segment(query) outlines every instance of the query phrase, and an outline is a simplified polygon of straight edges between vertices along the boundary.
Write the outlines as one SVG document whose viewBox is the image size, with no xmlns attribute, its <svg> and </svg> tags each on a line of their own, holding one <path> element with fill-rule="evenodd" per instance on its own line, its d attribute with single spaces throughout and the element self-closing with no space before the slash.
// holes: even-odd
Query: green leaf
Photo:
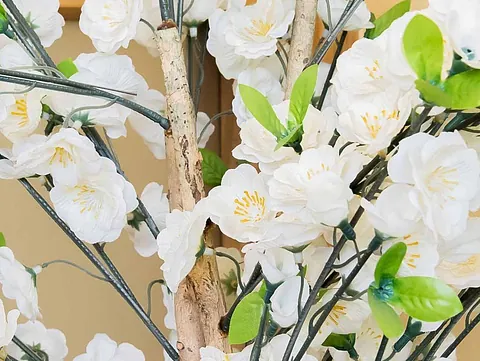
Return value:
<svg viewBox="0 0 480 361">
<path fill-rule="evenodd" d="M 331 333 L 321 345 L 327 347 L 332 347 L 340 351 L 348 351 L 354 348 L 356 339 L 355 333 L 347 334 L 341 334 Z"/>
<path fill-rule="evenodd" d="M 444 85 L 445 91 L 451 98 L 451 109 L 471 109 L 480 106 L 480 70 L 470 70 L 458 74 L 451 77 L 446 80 Z"/>
<path fill-rule="evenodd" d="M 297 125 L 302 124 L 315 91 L 318 69 L 319 66 L 316 64 L 309 67 L 302 72 L 296 81 L 292 89 L 289 106 L 289 118 L 294 120 Z"/>
<path fill-rule="evenodd" d="M 393 281 L 393 296 L 390 301 L 392 304 L 403 308 L 408 315 L 419 320 L 427 322 L 436 322 L 445 320 L 456 315 L 461 312 L 463 308 L 462 303 L 453 289 L 438 279 L 427 277 L 412 276 L 414 277 L 408 277 L 398 278 Z"/>
<path fill-rule="evenodd" d="M 276 148 L 275 146 L 275 151 L 286 145 L 286 144 L 291 142 L 299 138 L 299 136 L 298 132 L 303 126 L 302 124 L 298 124 L 294 129 L 290 130 L 288 134 L 280 139 L 277 143 Z"/>
<path fill-rule="evenodd" d="M 452 103 L 452 99 L 450 95 L 445 92 L 444 90 L 437 86 L 431 84 L 427 81 L 418 78 L 415 82 L 417 90 L 421 93 L 422 98 L 427 102 L 431 104 L 448 108 L 451 108 Z"/>
<path fill-rule="evenodd" d="M 6 240 L 3 233 L 1 231 L 0 234 L 0 247 L 5 247 L 6 245 Z"/>
<path fill-rule="evenodd" d="M 69 78 L 78 72 L 78 69 L 71 58 L 69 58 L 57 64 L 58 71 L 59 70 L 65 77 Z"/>
<path fill-rule="evenodd" d="M 275 136 L 277 139 L 281 139 L 287 132 L 285 128 L 278 118 L 267 98 L 262 93 L 251 87 L 246 85 L 240 84 L 239 89 L 242 99 L 245 105 L 250 112 L 262 126 Z"/>
<path fill-rule="evenodd" d="M 404 326 L 399 316 L 391 306 L 384 302 L 380 300 L 376 297 L 372 288 L 369 288 L 368 293 L 368 302 L 371 309 L 374 317 L 378 325 L 387 338 L 394 338 L 398 337 L 402 334 L 404 330 Z"/>
<path fill-rule="evenodd" d="M 199 149 L 202 156 L 202 171 L 204 183 L 210 186 L 214 187 L 220 185 L 222 180 L 223 176 L 228 169 L 222 159 L 214 152 L 210 150 L 206 149 Z"/>
<path fill-rule="evenodd" d="M 228 337 L 231 344 L 243 344 L 255 338 L 258 332 L 264 305 L 264 301 L 257 292 L 255 292 L 248 295 L 243 299 L 240 302 L 236 308 L 232 316 Z"/>
<path fill-rule="evenodd" d="M 263 299 L 264 299 L 267 289 L 266 282 L 263 280 L 261 284 L 260 288 L 258 292 L 259 296 Z"/>
<path fill-rule="evenodd" d="M 406 243 L 400 242 L 395 244 L 391 247 L 382 255 L 377 264 L 375 270 L 375 281 L 379 286 L 382 279 L 389 278 L 394 278 L 396 275 L 406 254 L 407 248 Z"/>
<path fill-rule="evenodd" d="M 407 60 L 419 78 L 435 83 L 440 82 L 443 62 L 443 37 L 441 32 L 437 25 L 430 19 L 422 15 L 416 15 L 410 22 L 407 27 L 404 34 L 403 41 L 404 49 Z"/>
<path fill-rule="evenodd" d="M 4 5 L 0 4 L 0 15 L 1 17 L 6 19 L 7 16 L 6 11 L 3 6 Z"/>
<path fill-rule="evenodd" d="M 410 10 L 411 2 L 410 0 L 406 0 L 397 4 L 391 8 L 381 16 L 375 20 L 373 22 L 375 26 L 373 29 L 367 29 L 365 36 L 366 38 L 373 39 L 377 37 L 382 34 L 385 30 L 389 28 L 393 21 L 394 21 L 402 16 Z"/>
</svg>

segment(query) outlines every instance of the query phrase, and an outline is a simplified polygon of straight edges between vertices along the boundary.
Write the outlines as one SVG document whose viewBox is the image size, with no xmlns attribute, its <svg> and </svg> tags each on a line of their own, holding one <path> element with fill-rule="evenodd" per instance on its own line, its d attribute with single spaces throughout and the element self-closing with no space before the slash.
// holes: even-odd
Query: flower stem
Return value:
<svg viewBox="0 0 480 361">
<path fill-rule="evenodd" d="M 375 360 L 376 361 L 382 361 L 385 350 L 388 343 L 388 338 L 384 335 L 383 335 L 380 346 L 379 347 Z"/>
<path fill-rule="evenodd" d="M 226 258 L 233 262 L 236 268 L 236 272 L 237 276 L 238 284 L 240 286 L 242 293 L 245 289 L 245 287 L 242 282 L 241 277 L 241 268 L 239 262 L 232 256 L 226 253 L 215 251 L 215 254 L 216 256 Z"/>
<path fill-rule="evenodd" d="M 162 279 L 157 279 L 150 282 L 147 287 L 147 307 L 146 312 L 149 317 L 150 317 L 152 308 L 151 305 L 151 297 L 152 289 L 155 284 L 161 284 L 161 285 L 165 284 L 165 281 Z"/>
<path fill-rule="evenodd" d="M 109 279 L 97 275 L 78 265 L 70 261 L 61 259 L 56 259 L 58 260 L 54 260 L 41 264 L 41 267 L 44 268 L 48 267 L 49 265 L 56 264 L 64 264 L 69 265 L 82 271 L 88 275 L 96 279 L 107 282 L 110 282 Z"/>
<path fill-rule="evenodd" d="M 448 347 L 443 353 L 441 356 L 443 358 L 448 358 L 450 355 L 473 329 L 477 326 L 480 321 L 480 314 L 473 319 L 457 337 Z"/>
</svg>

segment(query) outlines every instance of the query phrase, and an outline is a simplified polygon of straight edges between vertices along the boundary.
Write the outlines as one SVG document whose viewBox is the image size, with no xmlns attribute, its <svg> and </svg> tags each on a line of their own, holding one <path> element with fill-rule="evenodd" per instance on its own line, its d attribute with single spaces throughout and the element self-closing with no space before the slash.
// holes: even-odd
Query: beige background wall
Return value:
<svg viewBox="0 0 480 361">
<path fill-rule="evenodd" d="M 67 360 L 83 352 L 88 341 L 98 332 L 104 332 L 118 342 L 130 342 L 145 353 L 147 360 L 163 360 L 161 349 L 152 336 L 124 302 L 109 285 L 93 279 L 74 269 L 61 265 L 51 265 L 38 278 L 39 297 L 44 323 L 48 327 L 61 329 L 66 335 L 70 351 Z M 0 181 L 0 231 L 4 232 L 9 246 L 13 249 L 19 260 L 29 266 L 59 258 L 72 260 L 86 267 L 91 267 L 84 257 L 43 212 L 16 181 Z M 148 182 L 155 181 L 166 185 L 166 163 L 154 159 L 135 132 L 129 131 L 127 139 L 116 140 L 115 145 L 124 169 L 139 193 Z M 124 236 L 106 248 L 120 270 L 124 273 L 128 282 L 140 301 L 145 304 L 146 298 L 146 286 L 151 280 L 161 276 L 159 270 L 160 263 L 156 255 L 147 260 L 137 255 L 128 237 Z M 89 39 L 80 32 L 76 23 L 70 21 L 64 29 L 64 36 L 48 50 L 57 62 L 69 57 L 75 58 L 79 53 L 95 51 Z M 145 50 L 133 42 L 127 53 L 132 59 L 138 71 L 145 77 L 152 88 L 163 90 L 163 81 L 157 61 L 149 56 Z M 471 351 L 480 337 L 480 329 L 469 337 L 460 351 L 460 361 L 474 361 Z M 153 291 L 154 304 L 152 318 L 161 326 L 164 312 L 159 288 Z M 204 108 L 209 110 L 210 116 L 218 111 L 219 103 L 217 90 L 207 85 L 209 96 Z M 380 13 L 398 1 L 392 0 L 366 1 L 375 12 Z M 225 98 L 229 96 L 230 88 L 223 86 L 222 91 Z M 414 7 L 427 1 L 414 1 Z M 7 143 L 2 140 L 0 146 L 4 147 Z M 208 81 L 215 81 L 212 76 Z"/>
</svg>

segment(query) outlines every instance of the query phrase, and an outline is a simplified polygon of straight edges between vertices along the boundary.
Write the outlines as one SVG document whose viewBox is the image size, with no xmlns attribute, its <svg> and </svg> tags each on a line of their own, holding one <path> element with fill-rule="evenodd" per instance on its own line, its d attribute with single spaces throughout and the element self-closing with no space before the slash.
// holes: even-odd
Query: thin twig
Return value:
<svg viewBox="0 0 480 361">
<path fill-rule="evenodd" d="M 459 345 L 472 330 L 477 326 L 480 321 L 480 315 L 477 315 L 465 328 L 448 347 L 443 353 L 441 356 L 443 358 L 448 358 L 450 355 Z"/>
<path fill-rule="evenodd" d="M 245 291 L 245 287 L 242 282 L 241 277 L 241 268 L 239 262 L 232 256 L 226 253 L 215 251 L 215 255 L 219 257 L 223 257 L 228 259 L 233 262 L 236 268 L 236 272 L 238 283 L 238 284 L 240 287 L 241 291 Z"/>
<path fill-rule="evenodd" d="M 225 116 L 233 115 L 233 114 L 232 110 L 228 110 L 223 112 L 222 112 L 215 115 L 211 118 L 210 119 L 208 123 L 204 126 L 199 135 L 197 139 L 197 143 L 200 143 L 201 139 L 202 139 L 204 134 L 206 130 L 213 122 L 222 117 Z"/>
<path fill-rule="evenodd" d="M 152 304 L 151 299 L 152 289 L 155 284 L 159 284 L 164 285 L 165 283 L 166 282 L 162 279 L 157 279 L 150 282 L 147 287 L 147 304 L 146 313 L 149 317 L 151 316 Z"/>
<path fill-rule="evenodd" d="M 76 264 L 70 261 L 61 259 L 56 259 L 58 260 L 54 260 L 41 264 L 41 267 L 44 268 L 48 267 L 49 265 L 56 264 L 64 264 L 69 265 L 82 271 L 88 275 L 96 279 L 107 282 L 110 282 L 110 280 L 104 277 L 100 276 L 99 276 Z"/>
</svg>

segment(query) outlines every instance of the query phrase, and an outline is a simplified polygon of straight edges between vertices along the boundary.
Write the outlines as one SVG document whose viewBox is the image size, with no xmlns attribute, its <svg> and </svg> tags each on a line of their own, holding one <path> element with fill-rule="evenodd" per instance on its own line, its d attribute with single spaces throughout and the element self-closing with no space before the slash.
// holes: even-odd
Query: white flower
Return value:
<svg viewBox="0 0 480 361">
<path fill-rule="evenodd" d="M 298 267 L 295 262 L 294 254 L 282 248 L 273 248 L 267 250 L 264 252 L 258 252 L 258 261 L 262 268 L 262 273 L 267 281 L 272 284 L 278 284 L 283 282 L 289 278 L 294 276 L 299 272 Z M 245 256 L 246 257 L 253 251 L 249 251 Z"/>
<path fill-rule="evenodd" d="M 277 169 L 268 183 L 270 196 L 275 200 L 275 209 L 286 211 L 290 213 L 301 212 L 309 219 L 332 226 L 337 226 L 348 215 L 348 202 L 353 196 L 349 186 L 355 175 L 361 168 L 362 163 L 357 162 L 358 158 L 349 156 L 339 156 L 337 150 L 330 146 L 324 145 L 316 149 L 305 150 L 301 155 L 298 163 L 284 164 Z M 356 163 L 354 166 L 357 172 L 350 172 L 350 162 Z"/>
<path fill-rule="evenodd" d="M 18 325 L 15 335 L 17 337 L 24 343 L 35 349 L 38 348 L 47 354 L 50 360 L 55 361 L 63 361 L 68 352 L 65 335 L 59 329 L 48 329 L 39 321 L 32 322 L 31 320 L 26 323 Z M 25 355 L 23 351 L 17 346 L 11 343 L 7 348 L 8 354 L 14 357 L 18 360 L 24 359 Z"/>
<path fill-rule="evenodd" d="M 334 26 L 338 23 L 347 4 L 347 0 L 318 0 L 317 10 L 319 15 L 324 23 L 332 30 Z M 362 2 L 356 10 L 351 18 L 347 22 L 344 28 L 347 31 L 352 31 L 367 28 L 373 28 L 374 26 L 370 21 L 371 15 L 365 2 Z"/>
<path fill-rule="evenodd" d="M 449 284 L 461 289 L 480 286 L 480 219 L 477 215 L 468 219 L 466 231 L 461 234 L 457 237 L 451 240 L 441 242 L 439 246 L 440 261 L 436 269 L 436 274 L 440 279 Z"/>
<path fill-rule="evenodd" d="M 421 219 L 421 215 L 410 199 L 410 193 L 414 191 L 413 187 L 405 184 L 393 184 L 381 192 L 374 205 L 365 199 L 361 199 L 361 206 L 365 209 L 368 219 L 374 228 L 388 236 L 397 237 L 402 237 L 407 235 L 419 228 L 419 222 Z"/>
<path fill-rule="evenodd" d="M 371 312 L 367 302 L 360 298 L 353 301 L 338 301 L 330 312 L 318 333 L 312 344 L 313 348 L 320 346 L 331 333 L 345 334 L 356 333 L 360 331 L 363 322 L 367 319 Z M 337 291 L 333 289 L 326 292 L 319 303 L 317 307 L 320 307 L 326 304 L 333 296 Z"/>
<path fill-rule="evenodd" d="M 259 0 L 255 4 L 242 7 L 238 9 L 231 9 L 227 10 L 229 23 L 225 31 L 225 38 L 227 43 L 235 48 L 235 53 L 249 59 L 255 59 L 264 56 L 273 55 L 277 49 L 277 39 L 282 37 L 286 34 L 295 14 L 295 2 L 291 0 Z"/>
<path fill-rule="evenodd" d="M 41 101 L 45 94 L 41 91 L 35 90 L 31 90 L 30 92 L 23 94 L 0 95 L 0 131 L 6 138 L 12 142 L 18 141 L 32 134 L 37 128 L 42 117 L 42 105 Z M 24 86 L 14 86 L 13 91 L 24 89 Z M 12 87 L 2 87 L 3 90 L 11 91 Z"/>
<path fill-rule="evenodd" d="M 155 57 L 159 57 L 160 54 L 157 47 L 157 43 L 154 37 L 154 34 L 151 29 L 147 24 L 143 22 L 139 22 L 137 27 L 136 32 L 134 39 L 136 42 L 145 47 L 150 54 Z M 159 2 L 155 0 L 142 0 L 144 3 L 141 18 L 145 20 L 149 23 L 156 29 L 162 22 L 161 15 L 159 7 Z"/>
<path fill-rule="evenodd" d="M 127 222 L 127 214 L 135 209 L 138 205 L 135 190 L 131 184 L 118 174 L 115 165 L 110 159 L 100 158 L 101 168 L 97 173 L 85 173 L 75 186 L 69 186 L 55 183 L 55 187 L 50 192 L 50 197 L 56 211 L 61 219 L 65 221 L 76 235 L 82 240 L 92 244 L 100 242 L 111 242 L 117 239 Z"/>
<path fill-rule="evenodd" d="M 140 199 L 153 219 L 160 231 L 165 227 L 165 220 L 166 216 L 169 212 L 169 204 L 166 193 L 163 193 L 163 186 L 151 181 L 144 189 L 140 197 Z M 131 240 L 133 241 L 135 250 L 143 257 L 150 257 L 158 251 L 157 241 L 153 235 L 145 222 L 140 222 L 137 229 L 131 226 L 127 226 L 127 231 Z"/>
<path fill-rule="evenodd" d="M 240 84 L 249 86 L 254 88 L 265 96 L 271 105 L 276 105 L 282 102 L 284 98 L 284 93 L 281 85 L 278 79 L 273 76 L 271 72 L 263 68 L 259 67 L 260 68 L 248 69 L 239 74 L 234 92 L 235 96 L 232 105 L 232 109 L 237 119 L 237 124 L 239 125 L 252 117 L 251 113 L 247 109 L 241 97 L 238 85 Z"/>
<path fill-rule="evenodd" d="M 200 148 L 205 148 L 209 139 L 215 130 L 215 126 L 210 122 L 210 118 L 206 113 L 202 112 L 198 112 L 197 115 L 196 126 L 196 130 L 197 138 L 201 135 L 201 139 L 197 139 L 199 149 Z"/>
<path fill-rule="evenodd" d="M 11 342 L 14 335 L 17 329 L 17 322 L 19 315 L 20 317 L 20 312 L 16 309 L 10 310 L 6 316 L 5 311 L 4 305 L 2 300 L 0 300 L 0 347 L 7 346 Z"/>
<path fill-rule="evenodd" d="M 143 7 L 143 1 L 137 0 L 86 0 L 82 8 L 79 24 L 81 31 L 92 39 L 93 44 L 98 51 L 109 53 L 114 53 L 121 47 L 127 48 L 130 42 L 135 36 L 137 26 L 140 20 Z"/>
<path fill-rule="evenodd" d="M 0 49 L 0 67 L 7 69 L 19 67 L 30 67 L 35 66 L 35 64 L 31 57 L 26 52 L 17 42 L 13 41 L 9 42 Z"/>
<path fill-rule="evenodd" d="M 259 123 L 256 119 L 252 117 L 245 122 L 240 124 L 240 133 L 241 143 L 231 152 L 236 159 L 246 160 L 250 162 L 259 163 L 260 169 L 267 174 L 271 174 L 280 164 L 294 162 L 300 157 L 291 147 L 283 147 L 275 151 L 277 143 L 276 138 Z M 320 111 L 310 105 L 308 108 L 303 124 L 303 129 L 304 133 L 300 144 L 303 150 L 311 149 L 323 144 L 327 144 L 333 134 L 337 120 L 337 118 L 332 108 L 328 108 L 322 111 Z M 286 126 L 289 112 L 289 100 L 287 100 L 273 107 L 279 120 Z"/>
<path fill-rule="evenodd" d="M 100 158 L 92 142 L 86 137 L 79 134 L 75 129 L 69 128 L 61 128 L 58 133 L 53 134 L 48 137 L 41 135 L 35 134 L 21 142 L 14 144 L 12 151 L 15 158 L 17 167 L 26 169 L 33 174 L 46 175 L 51 173 L 56 183 L 68 186 L 75 186 L 86 170 L 95 173 L 99 171 L 101 166 Z"/>
<path fill-rule="evenodd" d="M 15 4 L 35 32 L 39 37 L 43 46 L 48 47 L 52 45 L 55 40 L 59 39 L 62 35 L 62 28 L 65 24 L 64 18 L 59 14 L 60 0 L 45 0 L 41 1 L 35 0 L 16 0 Z"/>
<path fill-rule="evenodd" d="M 406 123 L 411 113 L 411 95 L 407 94 L 397 100 L 395 95 L 388 92 L 377 96 L 370 102 L 366 102 L 362 101 L 351 104 L 346 112 L 340 114 L 337 130 L 346 140 L 366 145 L 367 146 L 365 151 L 369 154 L 374 155 L 378 152 L 383 150 L 389 146 L 392 140 L 402 129 Z"/>
<path fill-rule="evenodd" d="M 16 301 L 17 307 L 22 314 L 29 319 L 34 320 L 38 317 L 41 317 L 38 302 L 38 297 L 35 283 L 36 273 L 33 269 L 31 274 L 21 263 L 16 260 L 12 251 L 7 247 L 0 247 L 0 282 L 2 285 L 2 290 L 5 297 Z"/>
<path fill-rule="evenodd" d="M 383 332 L 380 330 L 373 317 L 368 317 L 363 323 L 360 330 L 356 333 L 355 348 L 359 356 L 359 361 L 367 361 L 374 360 L 377 354 L 380 344 L 382 340 Z M 329 348 L 329 350 L 332 355 L 334 361 L 347 361 L 351 360 L 347 352 L 337 350 L 333 348 Z M 404 361 L 408 356 L 412 348 L 412 344 L 410 341 L 403 349 L 392 358 L 392 361 Z M 396 339 L 391 339 L 387 344 L 385 354 L 390 355 L 393 345 L 396 341 Z"/>
<path fill-rule="evenodd" d="M 119 360 L 138 361 L 145 361 L 145 357 L 142 351 L 138 349 L 134 346 L 128 343 L 123 343 L 119 345 L 105 334 L 96 334 L 92 340 L 88 344 L 86 348 L 86 353 L 77 356 L 72 360 L 77 361 L 115 361 Z"/>
<path fill-rule="evenodd" d="M 419 133 L 400 141 L 399 150 L 388 163 L 388 172 L 393 182 L 413 185 L 416 191 L 410 193 L 409 197 L 422 214 L 424 224 L 436 234 L 446 238 L 452 238 L 465 231 L 470 203 L 477 193 L 480 168 L 478 157 L 475 150 L 467 148 L 466 144 L 458 132 L 450 133 L 442 132 L 439 137 L 434 137 L 424 133 Z"/>
<path fill-rule="evenodd" d="M 0 149 L 0 155 L 4 158 L 0 160 L 0 179 L 18 179 L 33 176 L 34 174 L 30 170 L 22 168 L 17 167 L 15 157 L 10 149 Z"/>
<path fill-rule="evenodd" d="M 164 319 L 164 321 L 165 327 L 171 330 L 176 330 L 175 312 L 174 301 L 174 296 L 172 292 L 166 286 L 162 284 L 161 286 L 163 297 L 163 303 L 166 309 L 166 313 Z"/>
<path fill-rule="evenodd" d="M 301 279 L 299 276 L 295 276 L 288 279 L 277 288 L 271 298 L 271 314 L 273 321 L 282 327 L 289 327 L 298 321 L 298 302 L 301 285 Z M 301 297 L 301 305 L 304 306 L 309 295 L 308 284 L 304 284 Z"/>
<path fill-rule="evenodd" d="M 183 7 L 184 11 L 188 9 L 188 11 L 184 14 L 183 19 L 184 24 L 190 27 L 196 27 L 207 20 L 213 13 L 217 8 L 217 0 L 185 0 L 183 3 Z M 175 10 L 178 6 L 178 2 L 174 2 Z"/>
<path fill-rule="evenodd" d="M 198 254 L 202 247 L 202 237 L 208 215 L 205 211 L 205 201 L 201 201 L 195 205 L 194 211 L 180 211 L 176 209 L 166 216 L 166 228 L 161 231 L 157 238 L 158 246 L 158 255 L 164 262 L 161 268 L 168 287 L 173 293 L 177 292 L 178 287 L 180 283 L 188 274 L 195 264 Z"/>
</svg>

